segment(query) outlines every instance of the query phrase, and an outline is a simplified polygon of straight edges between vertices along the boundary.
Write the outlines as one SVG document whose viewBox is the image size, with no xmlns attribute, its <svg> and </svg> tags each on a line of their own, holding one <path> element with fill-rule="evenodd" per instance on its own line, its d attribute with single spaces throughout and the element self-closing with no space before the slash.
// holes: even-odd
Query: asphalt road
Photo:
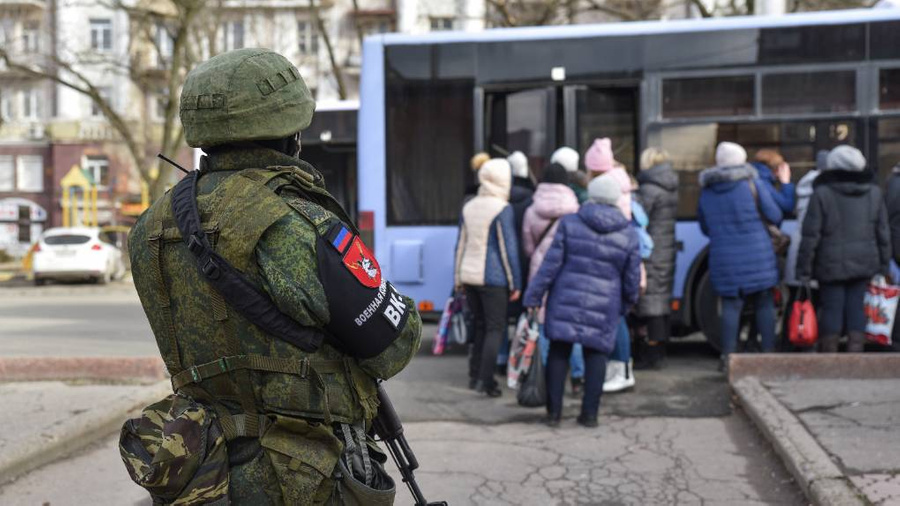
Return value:
<svg viewBox="0 0 900 506">
<path fill-rule="evenodd" d="M 554 431 L 537 424 L 543 410 L 517 407 L 512 390 L 505 390 L 501 399 L 483 398 L 466 389 L 466 360 L 460 349 L 440 357 L 429 356 L 429 342 L 407 369 L 386 385 L 406 425 L 408 436 L 423 466 L 419 473 L 423 488 L 433 497 L 448 500 L 452 504 L 774 504 L 797 505 L 808 504 L 776 456 L 740 411 L 735 411 L 725 377 L 716 371 L 717 358 L 700 339 L 671 342 L 668 367 L 661 371 L 636 373 L 637 387 L 629 393 L 603 396 L 600 429 L 586 430 L 574 424 L 580 400 L 567 397 L 563 425 Z M 156 354 L 156 348 L 132 287 L 121 285 L 105 289 L 90 286 L 0 291 L 0 355 L 131 355 Z M 64 461 L 48 465 L 0 489 L 0 504 L 18 505 L 115 504 L 150 504 L 124 473 L 115 448 L 115 434 Z M 409 504 L 405 490 L 398 490 L 398 504 Z M 431 325 L 425 329 L 427 339 L 435 331 Z"/>
</svg>

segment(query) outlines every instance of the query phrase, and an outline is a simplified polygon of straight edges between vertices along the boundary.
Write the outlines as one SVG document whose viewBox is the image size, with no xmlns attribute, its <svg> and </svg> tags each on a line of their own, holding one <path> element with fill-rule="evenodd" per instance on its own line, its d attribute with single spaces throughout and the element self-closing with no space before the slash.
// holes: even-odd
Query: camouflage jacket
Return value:
<svg viewBox="0 0 900 506">
<path fill-rule="evenodd" d="M 174 222 L 168 193 L 141 216 L 128 239 L 135 284 L 164 360 L 177 388 L 201 388 L 233 412 L 247 411 L 248 388 L 258 412 L 310 419 L 323 419 L 352 424 L 371 419 L 378 408 L 374 380 L 391 378 L 407 365 L 420 346 L 421 321 L 411 300 L 396 293 L 394 303 L 403 306 L 404 320 L 397 319 L 391 344 L 378 354 L 364 359 L 352 359 L 327 343 L 311 355 L 266 334 L 230 308 L 199 276 L 195 259 L 190 255 Z M 341 305 L 322 280 L 323 237 L 340 224 L 344 213 L 325 190 L 321 175 L 305 162 L 262 147 L 218 152 L 203 158 L 198 186 L 198 203 L 205 232 L 214 249 L 271 296 L 280 310 L 302 325 L 340 333 L 349 327 L 336 321 Z M 249 172 L 264 178 L 265 192 L 232 178 Z M 341 288 L 348 297 L 358 288 Z"/>
</svg>

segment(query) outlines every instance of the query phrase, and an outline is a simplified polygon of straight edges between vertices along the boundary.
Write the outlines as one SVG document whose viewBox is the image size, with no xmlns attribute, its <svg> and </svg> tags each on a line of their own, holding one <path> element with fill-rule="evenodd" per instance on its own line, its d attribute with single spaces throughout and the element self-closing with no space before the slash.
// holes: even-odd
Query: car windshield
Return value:
<svg viewBox="0 0 900 506">
<path fill-rule="evenodd" d="M 87 243 L 90 239 L 90 237 L 85 235 L 76 235 L 55 235 L 44 238 L 44 242 L 48 245 L 74 245 Z"/>
</svg>

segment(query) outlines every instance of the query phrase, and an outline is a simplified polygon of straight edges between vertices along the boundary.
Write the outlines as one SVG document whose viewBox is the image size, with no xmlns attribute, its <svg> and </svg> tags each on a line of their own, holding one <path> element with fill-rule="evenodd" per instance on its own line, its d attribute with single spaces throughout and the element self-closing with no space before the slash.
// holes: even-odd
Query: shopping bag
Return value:
<svg viewBox="0 0 900 506">
<path fill-rule="evenodd" d="M 884 277 L 879 275 L 875 277 L 869 285 L 864 301 L 865 312 L 867 319 L 866 338 L 871 342 L 889 347 L 892 343 L 891 339 L 898 303 L 900 299 L 900 287 L 889 285 Z"/>
<path fill-rule="evenodd" d="M 442 313 L 433 343 L 432 350 L 433 355 L 442 355 L 446 348 L 448 339 L 452 314 L 452 308 L 454 297 L 450 297 L 445 304 Z"/>
<path fill-rule="evenodd" d="M 534 354 L 539 333 L 537 323 L 535 319 L 529 318 L 527 314 L 522 314 L 519 318 L 515 330 L 509 355 L 507 366 L 507 383 L 508 387 L 514 389 L 518 388 L 520 379 L 522 375 L 528 368 Z"/>
<path fill-rule="evenodd" d="M 464 296 L 458 295 L 454 300 L 452 310 L 452 314 L 450 322 L 449 341 L 461 345 L 466 345 L 469 341 L 469 326 L 467 322 L 466 308 L 466 304 Z"/>
<path fill-rule="evenodd" d="M 802 347 L 809 347 L 816 343 L 818 336 L 818 330 L 816 312 L 810 299 L 810 289 L 808 285 L 803 285 L 798 292 L 797 298 L 793 303 L 789 323 L 788 335 L 789 341 L 792 345 Z"/>
<path fill-rule="evenodd" d="M 529 366 L 521 377 L 517 397 L 518 404 L 525 407 L 541 407 L 546 405 L 547 394 L 544 367 L 542 361 L 532 353 L 533 359 L 529 361 Z M 536 348 L 536 340 L 533 343 Z"/>
</svg>

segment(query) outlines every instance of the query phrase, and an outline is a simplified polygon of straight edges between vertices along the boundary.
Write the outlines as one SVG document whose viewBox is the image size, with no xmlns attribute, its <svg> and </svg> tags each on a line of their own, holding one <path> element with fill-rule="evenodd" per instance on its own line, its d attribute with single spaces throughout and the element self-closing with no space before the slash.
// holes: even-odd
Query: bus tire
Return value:
<svg viewBox="0 0 900 506">
<path fill-rule="evenodd" d="M 721 350 L 720 321 L 721 309 L 720 301 L 713 288 L 711 283 L 709 271 L 708 270 L 702 274 L 698 283 L 694 298 L 695 316 L 700 330 L 703 334 L 706 340 L 717 352 Z"/>
</svg>

